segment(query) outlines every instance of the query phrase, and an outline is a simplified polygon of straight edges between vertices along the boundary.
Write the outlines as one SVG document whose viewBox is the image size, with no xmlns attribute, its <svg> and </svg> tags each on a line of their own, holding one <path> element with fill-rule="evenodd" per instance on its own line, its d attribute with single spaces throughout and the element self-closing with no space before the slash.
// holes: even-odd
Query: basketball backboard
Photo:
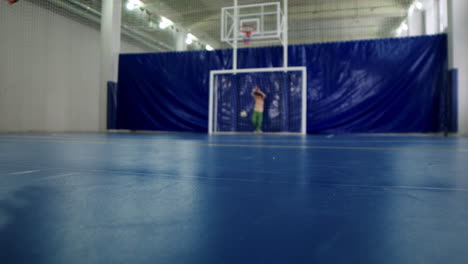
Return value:
<svg viewBox="0 0 468 264">
<path fill-rule="evenodd" d="M 236 40 L 240 44 L 244 43 L 247 36 L 253 44 L 268 43 L 275 43 L 282 42 L 284 27 L 284 15 L 281 9 L 280 1 L 267 3 L 243 5 L 237 6 L 238 13 L 235 12 L 235 7 L 230 7 L 222 8 L 221 35 L 221 40 L 230 44 L 232 46 Z M 247 35 L 245 29 L 251 30 L 252 32 Z"/>
</svg>

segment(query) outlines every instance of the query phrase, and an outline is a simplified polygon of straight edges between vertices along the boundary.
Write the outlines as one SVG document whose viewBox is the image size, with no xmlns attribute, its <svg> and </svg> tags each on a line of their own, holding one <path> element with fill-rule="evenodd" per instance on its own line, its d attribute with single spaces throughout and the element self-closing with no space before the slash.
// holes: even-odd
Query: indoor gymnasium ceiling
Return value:
<svg viewBox="0 0 468 264">
<path fill-rule="evenodd" d="M 395 30 L 406 17 L 411 0 L 289 0 L 289 33 L 290 43 L 303 43 L 337 41 L 359 39 L 369 39 L 381 37 L 391 37 L 395 35 Z M 232 0 L 143 0 L 148 9 L 155 13 L 162 14 L 184 28 L 188 29 L 200 38 L 217 46 L 220 38 L 220 8 L 234 5 Z M 265 1 L 241 1 L 240 4 L 255 3 L 260 3 Z"/>
<path fill-rule="evenodd" d="M 407 16 L 408 9 L 413 0 L 289 0 L 289 40 L 291 44 L 311 43 L 394 37 L 396 30 Z M 234 5 L 232 0 L 140 0 L 144 6 L 131 10 L 126 8 L 127 0 L 123 0 L 122 13 L 122 28 L 123 36 L 141 43 L 155 51 L 163 51 L 174 50 L 178 32 L 185 31 L 191 33 L 197 37 L 198 41 L 188 46 L 188 50 L 201 49 L 207 44 L 217 48 L 228 48 L 226 44 L 220 42 L 220 26 L 221 8 Z M 81 7 L 81 20 L 99 19 L 101 0 L 28 0 L 32 2 L 52 4 L 56 7 L 70 5 L 77 10 Z M 162 16 L 171 20 L 176 24 L 166 29 L 160 29 L 158 25 Z M 274 0 L 259 1 L 253 0 L 239 0 L 239 4 L 274 2 Z"/>
</svg>

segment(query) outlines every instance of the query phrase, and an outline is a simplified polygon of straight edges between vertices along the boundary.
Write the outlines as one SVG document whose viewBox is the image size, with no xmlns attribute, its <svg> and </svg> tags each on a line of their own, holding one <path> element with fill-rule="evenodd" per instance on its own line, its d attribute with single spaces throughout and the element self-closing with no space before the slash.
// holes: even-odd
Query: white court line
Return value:
<svg viewBox="0 0 468 264">
<path fill-rule="evenodd" d="M 32 180 L 27 183 L 24 184 L 14 185 L 0 186 L 0 190 L 8 190 L 14 188 L 22 187 L 30 185 L 36 183 L 61 178 L 79 174 L 79 172 L 75 172 L 71 173 L 68 173 L 64 174 L 54 175 Z"/>
<path fill-rule="evenodd" d="M 398 189 L 419 190 L 440 191 L 453 191 L 464 192 L 468 192 L 468 189 L 462 188 L 439 187 L 434 187 L 416 186 L 394 185 L 395 186 L 387 185 L 370 185 L 362 184 L 364 185 L 356 184 L 351 184 L 329 183 L 318 183 L 318 185 L 328 186 L 328 185 L 332 186 L 345 187 L 368 188 L 377 188 Z"/>
<path fill-rule="evenodd" d="M 34 181 L 41 181 L 48 180 L 52 179 L 61 178 L 74 175 L 79 174 L 76 172 L 72 172 L 74 173 L 70 173 L 55 175 L 49 176 L 41 178 L 40 178 Z"/>
<path fill-rule="evenodd" d="M 422 147 L 418 148 L 410 147 L 364 147 L 342 146 L 338 146 L 320 145 L 316 146 L 306 145 L 254 145 L 232 144 L 199 143 L 193 142 L 187 142 L 187 145 L 194 146 L 220 147 L 253 148 L 287 149 L 304 149 L 327 150 L 389 150 L 412 151 L 433 151 L 456 152 L 468 152 L 468 148 L 426 148 Z M 0 142 L 38 142 L 42 143 L 46 142 L 65 143 L 95 144 L 111 144 L 122 145 L 126 144 L 139 145 L 147 145 L 150 143 L 159 143 L 172 144 L 168 141 L 164 142 L 136 141 L 105 141 L 63 140 L 6 140 L 0 139 Z"/>
<path fill-rule="evenodd" d="M 86 138 L 56 137 L 49 137 L 45 136 L 43 137 L 25 136 L 21 137 L 5 136 L 0 136 L 0 142 L 4 141 L 7 142 L 11 141 L 38 142 L 56 142 L 65 143 L 63 142 L 77 143 L 81 142 L 86 143 L 98 143 L 119 144 L 119 142 L 108 141 L 106 138 L 96 138 L 92 139 Z M 370 140 L 362 138 L 358 140 L 363 143 L 379 143 L 394 144 L 398 143 L 405 144 L 411 144 L 412 146 L 400 146 L 396 148 L 411 148 L 414 146 L 423 145 L 432 145 L 434 146 L 439 145 L 443 146 L 454 147 L 453 151 L 462 148 L 467 148 L 465 141 L 460 141 L 460 137 L 454 141 L 450 141 L 448 145 L 446 141 L 410 141 L 405 139 L 389 140 Z M 206 142 L 195 143 L 200 145 L 209 144 L 220 145 L 228 143 L 236 143 L 240 142 L 251 143 L 291 143 L 291 141 L 287 139 L 260 138 L 252 139 L 228 139 L 225 138 L 221 139 L 209 139 L 207 144 Z M 330 139 L 318 136 L 316 137 L 312 136 L 305 139 L 298 140 L 301 142 L 307 145 L 301 145 L 307 147 L 309 143 L 317 144 L 318 147 L 323 146 L 322 144 L 329 144 L 356 143 L 356 140 L 349 140 L 349 138 L 337 137 Z M 130 141 L 122 141 L 121 144 L 146 144 L 147 140 L 143 141 L 133 139 Z M 158 143 L 161 138 L 154 138 L 152 143 Z M 293 143 L 297 143 L 299 141 L 293 141 Z M 339 146 L 329 146 L 333 148 Z M 162 140 L 163 143 L 168 140 Z M 360 136 L 356 136 L 358 139 Z M 389 148 L 393 149 L 395 148 L 391 147 Z M 424 138 L 425 136 L 420 137 Z"/>
<path fill-rule="evenodd" d="M 112 174 L 145 175 L 149 175 L 158 177 L 162 177 L 174 180 L 179 180 L 184 178 L 189 179 L 200 179 L 214 181 L 227 181 L 250 182 L 254 183 L 277 184 L 281 183 L 286 184 L 298 184 L 297 182 L 285 180 L 270 180 L 248 179 L 221 177 L 195 176 L 191 176 L 156 172 L 139 172 L 116 170 L 83 169 L 78 169 L 79 172 L 92 172 Z M 342 187 L 365 188 L 394 189 L 418 190 L 435 191 L 443 191 L 464 192 L 468 192 L 467 188 L 438 187 L 417 186 L 399 185 L 380 185 L 358 184 L 327 183 L 318 182 L 312 181 L 308 181 L 300 184 L 306 184 L 318 186 L 333 186 Z M 64 168 L 54 168 L 60 170 L 68 170 L 70 169 Z"/>
<path fill-rule="evenodd" d="M 276 184 L 280 183 L 287 184 L 297 184 L 297 182 L 284 180 L 268 180 L 246 179 L 219 177 L 194 176 L 180 175 L 167 173 L 153 172 L 140 172 L 116 170 L 83 169 L 78 169 L 74 168 L 75 172 L 51 176 L 36 180 L 34 182 L 56 178 L 66 177 L 68 176 L 80 174 L 84 172 L 92 172 L 112 174 L 113 173 L 118 174 L 149 175 L 166 178 L 174 180 L 187 179 L 200 179 L 214 181 L 227 181 L 248 182 L 255 183 Z M 379 185 L 357 184 L 327 183 L 309 181 L 302 184 L 308 184 L 318 186 L 334 186 L 341 187 L 364 188 L 396 189 L 410 190 L 441 191 L 464 192 L 468 192 L 468 189 L 464 188 L 438 187 L 417 186 L 399 185 Z M 49 170 L 70 170 L 70 168 L 63 168 L 58 167 L 54 168 L 49 168 Z M 0 187 L 0 189 L 4 189 L 7 187 Z"/>
<path fill-rule="evenodd" d="M 41 170 L 33 170 L 31 171 L 26 171 L 11 173 L 8 174 L 11 175 L 17 175 L 24 174 L 28 174 L 36 172 L 38 172 Z"/>
</svg>

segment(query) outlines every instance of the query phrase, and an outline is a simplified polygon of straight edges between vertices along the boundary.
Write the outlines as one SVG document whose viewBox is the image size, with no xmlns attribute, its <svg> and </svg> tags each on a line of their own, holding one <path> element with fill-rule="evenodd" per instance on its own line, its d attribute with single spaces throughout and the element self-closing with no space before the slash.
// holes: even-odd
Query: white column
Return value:
<svg viewBox="0 0 468 264">
<path fill-rule="evenodd" d="M 447 0 L 439 0 L 439 22 L 438 29 L 439 27 L 439 32 L 446 32 L 448 25 L 448 13 Z"/>
<path fill-rule="evenodd" d="M 234 32 L 233 37 L 234 35 L 233 48 L 233 70 L 237 70 L 238 66 L 238 44 L 239 24 L 239 17 L 238 0 L 234 0 Z"/>
<path fill-rule="evenodd" d="M 424 15 L 422 10 L 419 10 L 415 8 L 412 12 L 409 13 L 408 20 L 409 32 L 409 36 L 415 36 L 424 35 L 425 31 L 424 22 Z"/>
<path fill-rule="evenodd" d="M 112 81 L 117 82 L 118 72 L 118 58 L 120 51 L 121 15 L 122 4 L 121 0 L 102 0 L 101 28 L 101 74 L 99 92 L 99 127 L 100 131 L 105 131 L 107 128 L 107 82 Z"/>
<path fill-rule="evenodd" d="M 468 48 L 468 16 L 465 14 L 468 9 L 468 1 L 464 0 L 448 0 L 448 11 L 449 25 L 448 29 L 449 37 L 449 68 L 458 68 L 458 122 L 459 134 L 468 135 Z"/>
<path fill-rule="evenodd" d="M 187 33 L 185 30 L 180 29 L 176 36 L 176 50 L 179 51 L 186 51 L 187 49 L 187 45 L 185 41 L 186 41 Z"/>
<path fill-rule="evenodd" d="M 438 23 L 438 16 L 437 18 L 438 10 L 438 5 L 434 4 L 438 1 L 432 0 L 424 2 L 424 5 L 425 33 L 429 35 L 438 33 L 437 25 Z"/>
<path fill-rule="evenodd" d="M 288 50 L 289 42 L 289 26 L 288 21 L 289 23 L 288 17 L 289 19 L 288 13 L 289 15 L 288 8 L 288 0 L 284 0 L 284 5 L 283 9 L 284 15 L 284 26 L 283 31 L 284 29 L 283 36 L 283 67 L 285 68 L 289 66 Z"/>
</svg>

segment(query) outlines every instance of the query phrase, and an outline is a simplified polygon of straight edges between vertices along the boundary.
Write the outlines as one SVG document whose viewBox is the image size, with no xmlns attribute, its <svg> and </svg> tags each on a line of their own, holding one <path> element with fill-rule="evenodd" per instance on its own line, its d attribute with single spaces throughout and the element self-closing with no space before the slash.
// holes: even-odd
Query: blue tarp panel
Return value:
<svg viewBox="0 0 468 264">
<path fill-rule="evenodd" d="M 289 46 L 291 66 L 308 66 L 308 98 L 307 129 L 309 133 L 367 133 L 434 132 L 442 131 L 445 120 L 447 88 L 447 35 L 442 35 L 431 36 Z M 232 64 L 231 50 L 217 50 L 142 54 L 125 54 L 120 56 L 118 105 L 117 110 L 117 129 L 207 132 L 208 124 L 208 106 L 209 70 L 230 69 Z M 239 49 L 239 68 L 272 67 L 280 67 L 282 62 L 282 47 L 277 47 Z"/>
<path fill-rule="evenodd" d="M 108 95 L 107 100 L 107 128 L 110 129 L 117 129 L 117 119 L 116 115 L 117 109 L 117 94 L 118 88 L 117 83 L 109 81 L 110 82 L 107 82 Z"/>
<path fill-rule="evenodd" d="M 450 69 L 449 74 L 448 81 L 449 85 L 447 93 L 448 100 L 447 105 L 448 112 L 447 119 L 448 124 L 447 129 L 448 132 L 458 132 L 458 69 Z"/>
</svg>

